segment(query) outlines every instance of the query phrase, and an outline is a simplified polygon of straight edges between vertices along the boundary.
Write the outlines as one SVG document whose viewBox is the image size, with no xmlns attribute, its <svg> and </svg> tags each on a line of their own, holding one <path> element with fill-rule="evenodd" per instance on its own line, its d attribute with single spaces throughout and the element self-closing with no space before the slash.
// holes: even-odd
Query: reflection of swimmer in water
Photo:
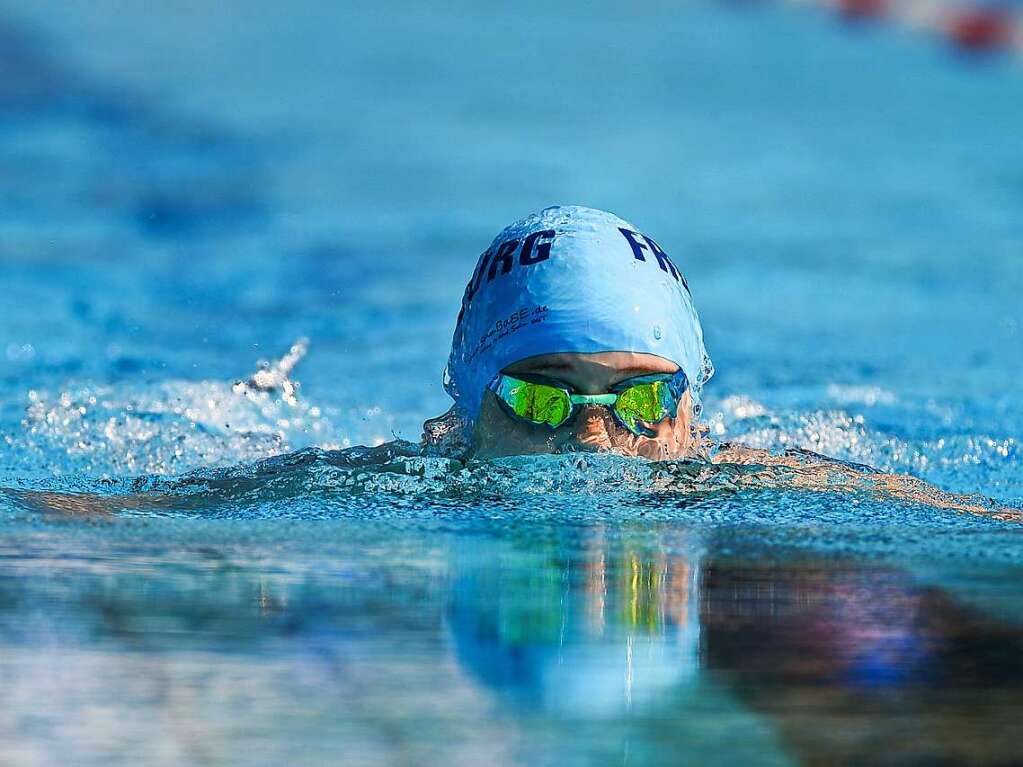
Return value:
<svg viewBox="0 0 1023 767">
<path fill-rule="evenodd" d="M 626 710 L 642 735 L 663 751 L 690 748 L 704 727 L 719 733 L 731 700 L 769 723 L 777 739 L 802 764 L 1017 764 L 1019 747 L 1014 729 L 1004 725 L 1023 710 L 1023 629 L 972 609 L 944 590 L 894 566 L 845 558 L 752 561 L 718 554 L 715 542 L 665 541 L 653 525 L 631 530 L 590 528 L 578 556 L 564 557 L 564 547 L 485 548 L 472 539 L 454 565 L 447 624 L 461 668 L 513 706 L 611 722 Z M 740 749 L 759 740 L 740 723 L 718 748 Z"/>
<path fill-rule="evenodd" d="M 446 415 L 425 422 L 422 445 L 399 441 L 378 447 L 277 457 L 261 464 L 255 474 L 222 482 L 235 494 L 250 491 L 276 477 L 321 458 L 340 467 L 367 469 L 403 457 L 440 456 L 456 462 L 535 453 L 607 452 L 658 460 L 694 460 L 719 473 L 729 472 L 731 488 L 799 488 L 824 491 L 872 491 L 886 497 L 1022 521 L 1023 513 L 979 499 L 954 496 L 910 476 L 887 474 L 796 449 L 777 454 L 733 444 L 712 445 L 699 421 L 701 389 L 713 373 L 688 283 L 679 268 L 654 240 L 610 213 L 572 206 L 548 208 L 503 230 L 480 258 L 467 286 L 456 324 L 444 385 L 456 403 Z M 8 492 L 69 513 L 182 502 L 180 496 L 158 497 L 153 493 L 100 502 L 81 495 Z M 280 389 L 286 398 L 295 396 L 287 374 L 305 349 L 298 347 L 275 367 L 264 369 L 239 389 Z M 196 483 L 219 493 L 218 479 L 206 477 L 180 480 L 184 488 Z"/>
<path fill-rule="evenodd" d="M 647 705 L 691 680 L 697 671 L 700 628 L 696 595 L 699 573 L 696 556 L 688 550 L 667 552 L 642 534 L 610 542 L 599 527 L 588 530 L 581 557 L 565 560 L 563 544 L 531 544 L 523 549 L 489 549 L 473 539 L 451 569 L 459 576 L 453 581 L 447 617 L 459 663 L 488 687 L 496 688 L 517 704 L 575 714 L 609 715 L 625 709 Z"/>
</svg>

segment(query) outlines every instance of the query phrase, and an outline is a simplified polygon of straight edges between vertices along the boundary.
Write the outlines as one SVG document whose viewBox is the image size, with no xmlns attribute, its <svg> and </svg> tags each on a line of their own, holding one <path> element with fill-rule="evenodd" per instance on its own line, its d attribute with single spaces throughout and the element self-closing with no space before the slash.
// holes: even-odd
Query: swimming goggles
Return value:
<svg viewBox="0 0 1023 767">
<path fill-rule="evenodd" d="M 683 394 L 688 388 L 688 381 L 683 371 L 672 374 L 656 374 L 629 379 L 615 386 L 610 393 L 590 395 L 574 393 L 562 382 L 545 381 L 529 376 L 530 381 L 500 373 L 488 387 L 515 417 L 537 425 L 544 424 L 554 429 L 566 423 L 571 417 L 575 405 L 601 405 L 609 408 L 618 423 L 636 435 L 652 436 L 652 432 L 642 424 L 656 424 L 667 418 L 675 417 Z"/>
</svg>

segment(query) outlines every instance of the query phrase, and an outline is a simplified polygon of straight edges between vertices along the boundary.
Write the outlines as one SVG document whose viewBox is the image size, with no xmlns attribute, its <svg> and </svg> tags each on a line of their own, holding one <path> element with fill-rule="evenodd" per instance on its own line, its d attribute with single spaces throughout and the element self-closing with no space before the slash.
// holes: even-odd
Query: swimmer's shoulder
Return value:
<svg viewBox="0 0 1023 767">
<path fill-rule="evenodd" d="M 371 446 L 354 446 L 349 448 L 328 450 L 310 449 L 319 459 L 330 465 L 343 468 L 352 468 L 381 465 L 393 460 L 404 458 L 415 458 L 425 456 L 425 451 L 422 445 L 404 440 L 398 439 L 379 445 Z"/>
<path fill-rule="evenodd" d="M 795 468 L 810 465 L 827 465 L 840 466 L 860 473 L 874 473 L 878 471 L 870 466 L 838 459 L 802 448 L 788 448 L 782 452 L 773 452 L 763 449 L 751 447 L 731 442 L 721 442 L 710 457 L 711 463 L 718 464 L 781 466 Z"/>
<path fill-rule="evenodd" d="M 718 444 L 716 448 L 710 456 L 710 461 L 715 464 L 758 465 L 765 465 L 771 458 L 771 454 L 765 450 L 753 448 L 730 442 L 723 442 Z"/>
</svg>

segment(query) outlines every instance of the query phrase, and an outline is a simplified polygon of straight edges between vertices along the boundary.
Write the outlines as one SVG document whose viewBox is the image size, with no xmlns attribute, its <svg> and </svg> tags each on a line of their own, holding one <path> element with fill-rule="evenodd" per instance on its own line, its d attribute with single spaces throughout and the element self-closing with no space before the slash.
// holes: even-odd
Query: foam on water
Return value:
<svg viewBox="0 0 1023 767">
<path fill-rule="evenodd" d="M 911 402 L 896 402 L 895 395 L 875 387 L 849 387 L 832 384 L 827 387 L 827 397 L 839 405 L 862 405 L 860 413 L 839 408 L 781 412 L 773 411 L 748 396 L 734 395 L 712 403 L 707 410 L 710 432 L 720 439 L 734 439 L 748 446 L 777 451 L 797 447 L 888 471 L 914 474 L 947 487 L 969 489 L 983 487 L 987 493 L 1005 499 L 1019 498 L 1023 493 L 1023 481 L 1019 469 L 1023 459 L 1020 443 L 1016 437 L 937 428 L 933 437 L 925 432 L 914 439 L 887 432 L 872 423 L 878 419 L 870 412 L 876 405 L 921 411 L 920 419 L 935 421 L 935 406 L 920 407 Z M 950 416 L 937 422 L 947 427 L 953 423 Z"/>
</svg>

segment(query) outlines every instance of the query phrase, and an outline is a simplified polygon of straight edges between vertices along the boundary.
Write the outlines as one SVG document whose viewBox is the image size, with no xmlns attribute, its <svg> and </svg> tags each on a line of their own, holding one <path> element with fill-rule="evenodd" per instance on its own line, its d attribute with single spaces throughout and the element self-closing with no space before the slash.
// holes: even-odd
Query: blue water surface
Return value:
<svg viewBox="0 0 1023 767">
<path fill-rule="evenodd" d="M 688 275 L 717 373 L 704 391 L 711 435 L 773 450 L 796 447 L 919 477 L 941 488 L 1023 508 L 1023 319 L 1023 67 L 1014 57 L 969 58 L 920 33 L 880 24 L 843 24 L 821 10 L 766 3 L 555 4 L 246 2 L 73 4 L 0 2 L 0 701 L 0 762 L 7 764 L 575 764 L 1014 763 L 1023 689 L 1023 540 L 1017 523 L 869 495 L 746 489 L 623 458 L 561 456 L 464 467 L 438 458 L 340 464 L 331 450 L 419 438 L 422 422 L 449 407 L 440 382 L 458 302 L 476 257 L 504 225 L 547 204 L 576 203 L 612 210 L 652 233 Z M 308 338 L 293 395 L 235 385 Z"/>
</svg>

